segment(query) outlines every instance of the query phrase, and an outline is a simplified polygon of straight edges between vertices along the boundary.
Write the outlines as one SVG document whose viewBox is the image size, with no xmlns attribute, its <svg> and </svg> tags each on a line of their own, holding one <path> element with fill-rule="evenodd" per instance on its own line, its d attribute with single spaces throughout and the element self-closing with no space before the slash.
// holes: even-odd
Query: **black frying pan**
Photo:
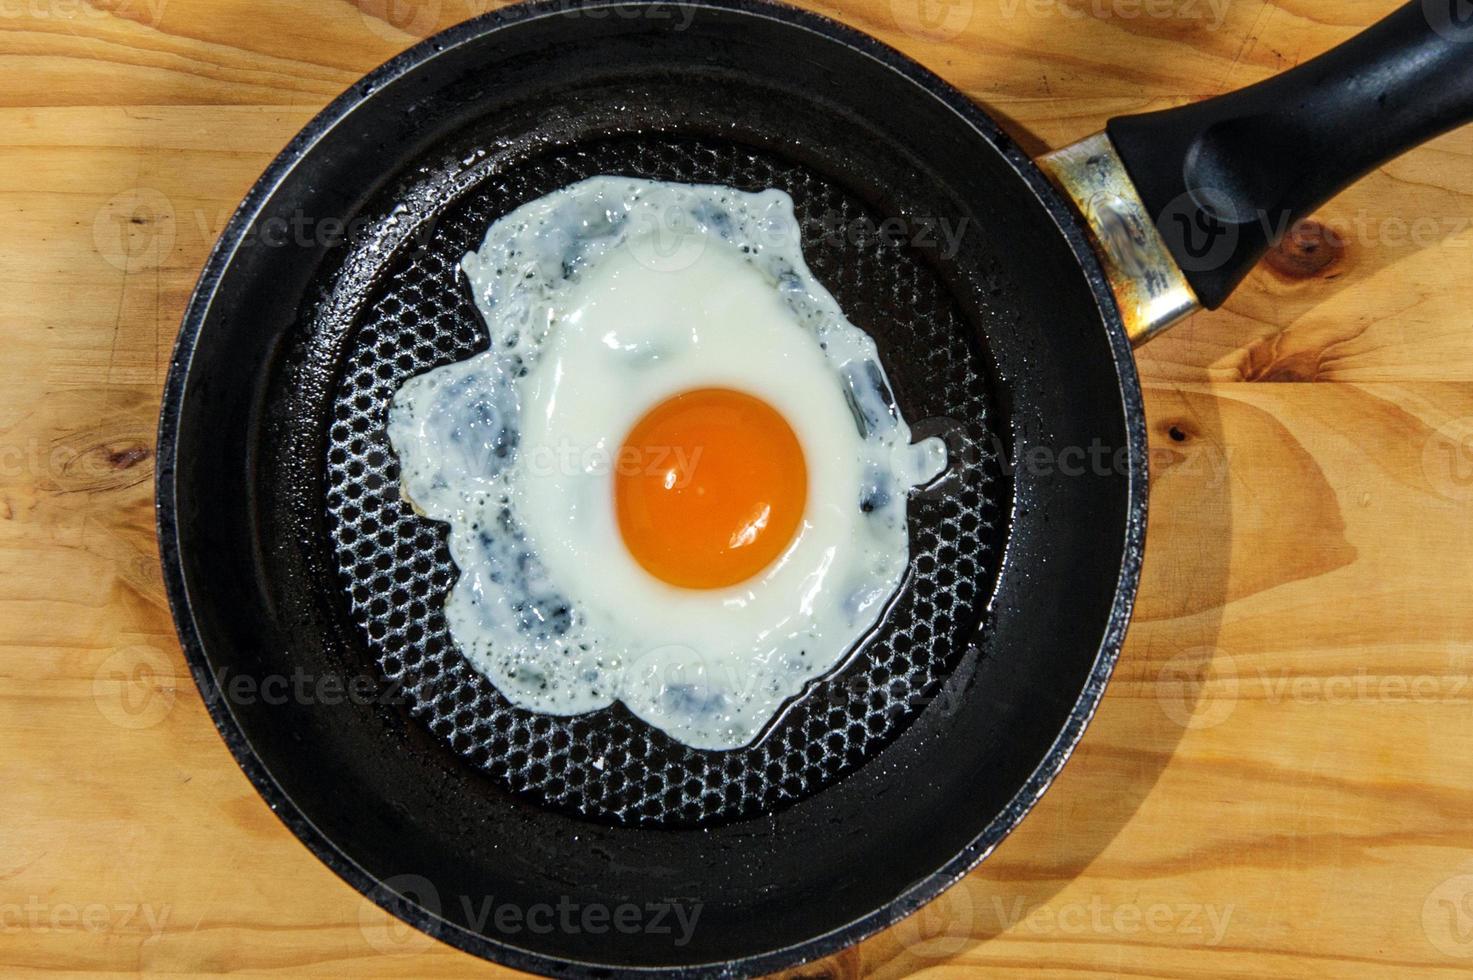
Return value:
<svg viewBox="0 0 1473 980">
<path fill-rule="evenodd" d="M 165 393 L 159 441 L 158 515 L 165 576 L 186 655 L 222 734 L 270 806 L 326 864 L 386 909 L 450 944 L 524 969 L 589 977 L 649 970 L 712 975 L 770 971 L 850 945 L 921 906 L 976 864 L 1014 827 L 1058 772 L 1094 711 L 1121 644 L 1137 583 L 1146 517 L 1146 434 L 1130 346 L 1200 305 L 1217 306 L 1289 223 L 1377 163 L 1467 118 L 1473 107 L 1473 33 L 1454 0 L 1412 4 L 1349 45 L 1266 84 L 1194 107 L 1113 121 L 1104 135 L 1032 163 L 979 109 L 939 79 L 874 40 L 806 12 L 741 0 L 675 6 L 608 1 L 516 6 L 456 27 L 390 61 L 332 104 L 272 164 L 224 231 L 187 310 Z M 949 440 L 954 466 L 946 482 L 910 502 L 913 569 L 884 625 L 840 672 L 814 685 L 755 746 L 725 754 L 688 750 L 615 708 L 570 720 L 531 716 L 511 706 L 455 653 L 439 610 L 453 573 L 439 526 L 415 517 L 400 500 L 382 423 L 386 400 L 405 377 L 475 352 L 485 336 L 454 265 L 500 213 L 580 178 L 605 172 L 790 191 L 803 221 L 808 262 L 855 321 L 875 336 L 905 416 Z"/>
</svg>

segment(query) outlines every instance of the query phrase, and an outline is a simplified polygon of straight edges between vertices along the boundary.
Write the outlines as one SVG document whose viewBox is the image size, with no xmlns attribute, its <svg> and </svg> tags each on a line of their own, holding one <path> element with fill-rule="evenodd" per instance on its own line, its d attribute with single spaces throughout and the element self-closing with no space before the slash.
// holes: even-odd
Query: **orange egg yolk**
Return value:
<svg viewBox="0 0 1473 980">
<path fill-rule="evenodd" d="M 651 574 L 671 585 L 693 589 L 713 589 L 737 584 L 759 573 L 782 553 L 798 530 L 806 505 L 807 475 L 803 452 L 791 427 L 777 411 L 758 398 L 731 389 L 709 388 L 682 393 L 657 405 L 636 424 L 625 439 L 615 465 L 614 488 L 617 518 L 624 542 L 635 559 Z"/>
</svg>

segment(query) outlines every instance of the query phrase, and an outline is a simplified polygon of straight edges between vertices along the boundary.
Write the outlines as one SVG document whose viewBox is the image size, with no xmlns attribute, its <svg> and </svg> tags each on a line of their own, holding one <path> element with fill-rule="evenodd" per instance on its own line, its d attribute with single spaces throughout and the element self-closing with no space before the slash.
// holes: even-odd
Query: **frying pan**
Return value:
<svg viewBox="0 0 1473 980">
<path fill-rule="evenodd" d="M 1473 110 L 1473 33 L 1454 0 L 1411 4 L 1348 44 L 1277 79 L 1196 106 L 1113 120 L 1105 133 L 1034 162 L 958 91 L 875 40 L 807 12 L 744 0 L 668 5 L 598 0 L 513 6 L 436 35 L 370 74 L 306 126 L 253 187 L 211 254 L 185 316 L 164 395 L 159 440 L 158 533 L 171 605 L 194 678 L 225 740 L 268 804 L 322 861 L 385 909 L 453 946 L 527 970 L 571 976 L 734 975 L 776 970 L 848 946 L 918 908 L 972 868 L 1019 822 L 1060 769 L 1096 708 L 1122 642 L 1138 580 L 1146 519 L 1146 434 L 1131 348 L 1198 307 L 1216 307 L 1291 223 L 1376 164 L 1467 119 Z M 454 575 L 441 529 L 404 506 L 382 428 L 387 399 L 406 377 L 476 352 L 486 337 L 455 266 L 499 214 L 597 172 L 788 191 L 794 197 L 810 265 L 855 322 L 875 336 L 899 406 L 920 434 L 946 438 L 954 464 L 945 480 L 909 502 L 912 567 L 884 623 L 837 672 L 814 685 L 751 747 L 723 754 L 687 749 L 618 707 L 572 719 L 530 715 L 509 704 L 455 653 L 439 609 Z"/>
</svg>

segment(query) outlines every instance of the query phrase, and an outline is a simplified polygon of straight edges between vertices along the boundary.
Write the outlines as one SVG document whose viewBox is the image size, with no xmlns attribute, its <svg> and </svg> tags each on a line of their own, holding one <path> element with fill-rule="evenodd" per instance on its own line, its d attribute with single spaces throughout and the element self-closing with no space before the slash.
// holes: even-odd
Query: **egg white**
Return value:
<svg viewBox="0 0 1473 980">
<path fill-rule="evenodd" d="M 907 494 L 945 469 L 945 449 L 938 439 L 912 445 L 870 337 L 848 321 L 804 263 L 791 198 L 776 189 L 753 194 L 722 188 L 597 176 L 532 202 L 493 223 L 480 250 L 462 263 L 491 336 L 486 352 L 406 381 L 389 407 L 388 434 L 400 462 L 404 495 L 428 516 L 450 523 L 450 548 L 461 575 L 446 602 L 447 624 L 461 650 L 513 703 L 551 715 L 582 713 L 622 700 L 634 714 L 694 748 L 729 749 L 749 744 L 809 681 L 831 671 L 873 631 L 908 568 Z M 654 462 L 620 458 L 622 440 L 643 414 L 669 397 L 708 386 L 736 389 L 765 400 L 789 422 L 804 452 L 809 492 L 801 528 L 782 556 L 757 576 L 730 589 L 694 590 L 670 586 L 643 569 L 622 542 L 612 502 L 615 468 Z"/>
</svg>

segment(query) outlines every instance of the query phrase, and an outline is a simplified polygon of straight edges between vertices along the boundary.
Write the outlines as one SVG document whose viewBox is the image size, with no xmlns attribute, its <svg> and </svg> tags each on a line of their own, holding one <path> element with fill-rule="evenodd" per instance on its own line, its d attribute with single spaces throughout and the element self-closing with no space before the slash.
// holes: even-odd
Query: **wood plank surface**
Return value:
<svg viewBox="0 0 1473 980">
<path fill-rule="evenodd" d="M 1200 316 L 1141 351 L 1155 461 L 1150 542 L 1138 616 L 1100 715 L 1054 790 L 993 858 L 928 909 L 855 949 L 800 972 L 805 976 L 1468 976 L 1473 969 L 1473 276 L 1473 130 L 1448 136 L 1373 174 L 1318 216 L 1332 234 L 1259 271 L 1223 312 Z M 0 974 L 477 977 L 509 974 L 400 926 L 314 860 L 258 798 L 217 735 L 186 672 L 165 604 L 152 531 L 153 438 L 159 392 L 183 304 L 214 237 L 265 164 L 327 99 L 417 38 L 493 6 L 473 0 L 0 0 L 0 320 L 7 369 L 0 418 Z M 1351 35 L 1396 6 L 1384 0 L 845 0 L 813 6 L 899 47 L 971 94 L 1035 152 L 1090 134 L 1111 115 L 1213 95 L 1290 67 Z"/>
</svg>

